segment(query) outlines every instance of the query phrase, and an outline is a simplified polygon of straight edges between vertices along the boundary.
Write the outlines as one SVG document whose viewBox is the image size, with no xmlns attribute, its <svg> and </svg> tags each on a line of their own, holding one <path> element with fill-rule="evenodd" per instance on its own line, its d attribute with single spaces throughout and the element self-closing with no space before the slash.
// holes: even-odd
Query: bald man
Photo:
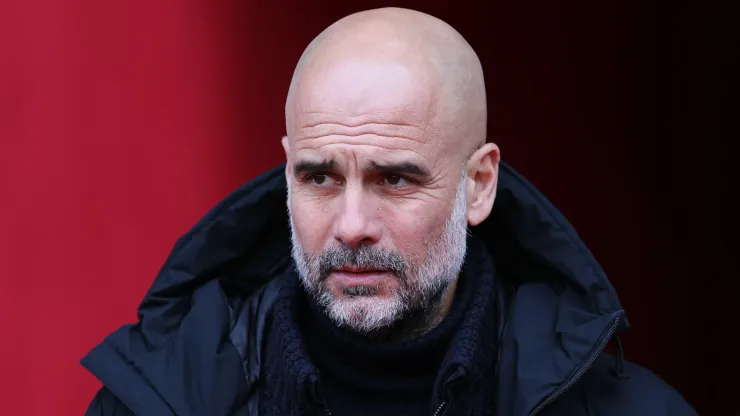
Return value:
<svg viewBox="0 0 740 416">
<path fill-rule="evenodd" d="M 89 353 L 82 363 L 105 384 L 89 407 L 88 415 L 607 415 L 695 415 L 677 392 L 649 371 L 623 360 L 617 334 L 629 326 L 612 285 L 565 218 L 530 184 L 501 160 L 499 147 L 486 141 L 487 109 L 483 73 L 477 55 L 459 33 L 439 19 L 411 10 L 384 8 L 349 15 L 329 27 L 310 43 L 297 65 L 286 102 L 285 162 L 235 191 L 180 240 L 139 308 L 140 322 L 120 328 Z M 616 358 L 602 352 L 610 341 L 617 343 Z"/>
</svg>

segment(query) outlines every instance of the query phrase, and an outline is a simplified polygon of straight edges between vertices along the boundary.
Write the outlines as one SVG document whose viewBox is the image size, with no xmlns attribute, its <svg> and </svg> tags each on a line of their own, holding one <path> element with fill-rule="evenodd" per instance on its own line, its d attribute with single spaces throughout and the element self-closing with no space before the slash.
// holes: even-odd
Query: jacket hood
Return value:
<svg viewBox="0 0 740 416">
<path fill-rule="evenodd" d="M 261 334 L 268 319 L 269 291 L 257 290 L 293 264 L 290 255 L 290 234 L 286 202 L 285 164 L 281 164 L 240 187 L 217 205 L 178 240 L 139 307 L 138 322 L 124 326 L 107 337 L 81 361 L 96 376 L 137 415 L 231 414 L 255 405 L 247 399 L 252 396 L 258 383 Z M 498 275 L 513 287 L 499 346 L 499 414 L 526 414 L 585 369 L 591 356 L 615 332 L 628 328 L 620 302 L 606 275 L 565 217 L 538 191 L 509 165 L 501 162 L 496 200 L 490 217 L 471 231 L 484 241 L 492 255 Z"/>
</svg>

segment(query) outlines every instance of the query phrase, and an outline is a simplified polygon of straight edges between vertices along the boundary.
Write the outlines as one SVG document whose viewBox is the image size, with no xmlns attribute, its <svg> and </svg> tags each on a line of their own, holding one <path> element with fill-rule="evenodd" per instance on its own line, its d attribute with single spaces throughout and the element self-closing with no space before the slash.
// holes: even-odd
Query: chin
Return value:
<svg viewBox="0 0 740 416">
<path fill-rule="evenodd" d="M 402 303 L 395 297 L 389 298 L 375 295 L 371 296 L 350 296 L 344 295 L 340 298 L 335 297 L 326 304 L 326 310 L 329 316 L 337 325 L 346 327 L 361 333 L 368 333 L 380 330 L 391 326 L 402 316 L 404 309 Z"/>
<path fill-rule="evenodd" d="M 378 277 L 368 278 L 347 278 L 341 275 L 331 275 L 324 283 L 324 289 L 328 291 L 337 298 L 366 298 L 364 297 L 387 299 L 394 297 L 396 292 L 400 289 L 397 278 L 392 275 L 383 275 Z"/>
</svg>

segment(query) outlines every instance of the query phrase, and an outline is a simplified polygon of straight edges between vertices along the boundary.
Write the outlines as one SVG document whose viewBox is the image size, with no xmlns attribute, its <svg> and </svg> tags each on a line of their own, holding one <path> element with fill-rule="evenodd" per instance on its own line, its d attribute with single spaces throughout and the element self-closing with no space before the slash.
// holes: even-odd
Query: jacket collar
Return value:
<svg viewBox="0 0 740 416">
<path fill-rule="evenodd" d="M 186 415 L 199 408 L 222 408 L 214 400 L 244 400 L 240 389 L 252 393 L 259 376 L 260 331 L 268 319 L 270 291 L 256 291 L 290 264 L 290 242 L 285 197 L 284 163 L 253 179 L 228 196 L 179 239 L 138 309 L 139 321 L 116 330 L 83 360 L 83 364 L 118 395 L 140 410 L 154 406 Z M 496 202 L 489 218 L 473 230 L 491 252 L 497 273 L 509 288 L 500 328 L 499 383 L 499 414 L 525 414 L 533 410 L 586 367 L 595 350 L 611 332 L 626 329 L 628 325 L 616 293 L 605 274 L 564 216 L 538 191 L 506 163 L 501 162 Z M 234 350 L 239 351 L 242 365 L 238 374 L 229 369 Z M 202 372 L 188 375 L 193 382 L 172 382 L 186 371 L 184 365 Z M 130 380 L 124 385 L 115 380 L 115 371 L 130 373 Z M 244 381 L 230 381 L 235 387 L 222 388 L 230 377 Z M 133 393 L 138 382 L 141 388 L 140 396 Z M 235 350 L 223 346 L 229 339 Z M 212 371 L 221 371 L 220 377 L 212 376 Z M 206 325 L 211 330 L 205 331 L 197 325 Z"/>
</svg>

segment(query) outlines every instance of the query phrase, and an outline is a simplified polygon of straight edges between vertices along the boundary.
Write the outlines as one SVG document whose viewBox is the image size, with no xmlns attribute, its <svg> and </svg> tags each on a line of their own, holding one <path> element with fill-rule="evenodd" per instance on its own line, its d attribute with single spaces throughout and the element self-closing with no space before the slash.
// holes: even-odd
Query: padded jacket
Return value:
<svg viewBox="0 0 740 416">
<path fill-rule="evenodd" d="M 138 322 L 123 326 L 108 336 L 82 359 L 82 364 L 104 384 L 87 409 L 87 415 L 191 416 L 257 415 L 265 336 L 276 294 L 274 279 L 291 266 L 284 163 L 253 179 L 229 195 L 178 240 L 138 309 Z M 622 360 L 621 343 L 614 357 L 603 352 L 606 346 L 629 327 L 627 317 L 607 276 L 564 216 L 532 185 L 506 163 L 501 163 L 496 202 L 489 218 L 471 230 L 484 241 L 493 258 L 504 299 L 497 321 L 497 358 L 494 414 L 501 416 L 538 416 L 696 415 L 679 393 L 649 370 Z"/>
</svg>

